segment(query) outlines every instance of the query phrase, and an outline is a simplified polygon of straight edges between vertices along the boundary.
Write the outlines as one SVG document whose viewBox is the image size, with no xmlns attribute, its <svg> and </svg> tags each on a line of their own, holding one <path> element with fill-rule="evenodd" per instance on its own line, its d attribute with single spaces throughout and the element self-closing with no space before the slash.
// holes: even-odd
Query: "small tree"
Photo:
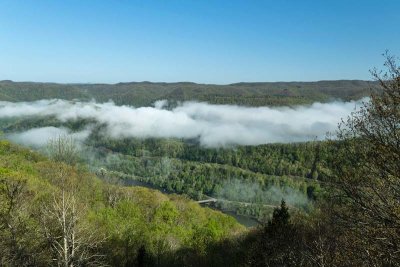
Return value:
<svg viewBox="0 0 400 267">
<path fill-rule="evenodd" d="M 90 229 L 86 226 L 85 221 L 86 208 L 78 200 L 74 188 L 68 178 L 68 174 L 63 167 L 60 167 L 57 179 L 60 190 L 52 195 L 52 199 L 42 207 L 42 212 L 41 221 L 43 232 L 53 253 L 53 260 L 60 266 L 70 267 L 77 266 L 102 266 L 103 256 L 97 252 L 99 246 L 103 240 L 100 236 L 96 236 L 97 232 L 96 229 Z"/>
<path fill-rule="evenodd" d="M 62 162 L 66 163 L 70 165 L 75 165 L 78 160 L 78 148 L 76 143 L 74 139 L 73 138 L 66 135 L 61 135 L 57 137 L 49 140 L 48 143 L 47 148 L 50 158 L 57 162 Z"/>
<path fill-rule="evenodd" d="M 260 234 L 259 239 L 255 244 L 250 261 L 251 261 L 251 266 L 296 266 L 296 262 L 299 260 L 297 244 L 292 242 L 295 234 L 296 234 L 295 229 L 290 222 L 290 216 L 288 208 L 284 200 L 282 200 L 280 206 L 274 209 L 272 217 L 264 227 Z"/>
<path fill-rule="evenodd" d="M 272 218 L 268 223 L 268 227 L 272 228 L 283 227 L 287 226 L 289 223 L 290 216 L 288 206 L 287 208 L 286 203 L 282 198 L 281 204 L 279 208 L 278 207 L 274 209 Z"/>
<path fill-rule="evenodd" d="M 46 252 L 42 250 L 43 240 L 38 236 L 38 232 L 32 219 L 32 215 L 29 204 L 32 194 L 27 188 L 27 184 L 26 180 L 21 178 L 7 177 L 2 176 L 0 180 L 0 266 L 31 266 L 44 264 L 46 257 Z"/>
<path fill-rule="evenodd" d="M 23 263 L 26 257 L 24 249 L 21 248 L 19 240 L 24 233 L 20 231 L 25 228 L 24 222 L 20 220 L 20 215 L 23 204 L 22 200 L 26 190 L 26 181 L 22 180 L 15 180 L 11 178 L 2 178 L 0 181 L 0 205 L 1 203 L 0 212 L 0 246 L 2 253 L 0 264 L 7 264 L 15 266 Z"/>
</svg>

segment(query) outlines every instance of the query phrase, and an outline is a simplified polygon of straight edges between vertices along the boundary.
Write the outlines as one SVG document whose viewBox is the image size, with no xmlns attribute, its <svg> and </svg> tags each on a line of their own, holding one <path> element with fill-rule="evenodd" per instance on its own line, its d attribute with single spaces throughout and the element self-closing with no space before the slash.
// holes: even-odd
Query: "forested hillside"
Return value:
<svg viewBox="0 0 400 267">
<path fill-rule="evenodd" d="M 195 200 L 200 200 L 213 197 L 219 200 L 215 205 L 219 208 L 231 211 L 263 221 L 269 218 L 273 209 L 284 198 L 290 206 L 307 211 L 311 209 L 320 191 L 320 181 L 327 181 L 329 173 L 329 164 L 331 156 L 327 143 L 323 142 L 314 142 L 283 144 L 270 144 L 255 146 L 239 146 L 220 148 L 208 148 L 201 146 L 196 141 L 173 139 L 156 139 L 152 138 L 142 139 L 135 138 L 115 139 L 102 135 L 101 127 L 97 130 L 80 146 L 79 156 L 82 162 L 87 164 L 92 172 L 99 174 L 101 178 L 127 184 L 138 182 L 173 193 L 184 194 Z M 28 130 L 34 127 L 65 127 L 78 132 L 92 122 L 83 120 L 62 122 L 52 117 L 41 119 L 30 118 L 19 120 L 0 120 L 0 126 L 6 137 L 10 133 Z"/>
<path fill-rule="evenodd" d="M 156 191 L 140 187 L 124 187 L 105 183 L 87 171 L 83 165 L 68 165 L 50 160 L 36 153 L 4 141 L 0 141 L 0 266 L 36 266 L 53 265 L 54 261 L 71 263 L 81 266 L 109 264 L 113 266 L 151 265 L 162 266 L 174 265 L 178 267 L 178 262 L 190 261 L 190 254 L 178 254 L 177 251 L 193 251 L 200 254 L 204 252 L 210 244 L 243 232 L 244 228 L 232 218 L 219 212 L 204 208 L 182 196 L 162 194 Z"/>
<path fill-rule="evenodd" d="M 400 267 L 400 56 L 400 0 L 270 1 L 191 0 L 71 1 L 0 0 L 0 267 Z"/>
<path fill-rule="evenodd" d="M 0 123 L 4 138 L 12 138 L 14 133 L 23 134 L 34 128 L 67 129 L 71 136 L 91 127 L 86 136 L 75 142 L 72 137 L 60 136 L 48 140 L 35 147 L 41 154 L 5 141 L 0 141 L 0 232 L 1 266 L 50 266 L 55 264 L 71 266 L 208 266 L 399 266 L 399 158 L 399 142 L 400 72 L 392 57 L 388 57 L 389 77 L 374 73 L 383 91 L 375 93 L 345 120 L 340 123 L 335 136 L 328 140 L 297 143 L 281 143 L 247 146 L 238 145 L 214 147 L 202 146 L 196 138 L 114 138 L 103 131 L 106 124 L 90 119 L 64 119 L 50 115 L 36 116 L 4 116 Z M 261 223 L 258 227 L 247 229 L 230 217 L 212 209 L 202 207 L 192 200 L 211 198 L 217 209 L 231 211 L 256 219 Z M 28 135 L 18 140 L 22 143 L 33 137 Z M 139 186 L 158 188 L 153 190 Z"/>
<path fill-rule="evenodd" d="M 156 100 L 167 99 L 173 107 L 179 101 L 203 101 L 215 104 L 233 104 L 251 106 L 272 106 L 310 104 L 317 101 L 324 102 L 340 99 L 345 101 L 359 99 L 370 94 L 370 89 L 378 88 L 377 82 L 373 82 L 354 80 L 339 80 L 337 81 L 302 82 L 240 83 L 225 85 L 198 84 L 186 82 L 176 83 L 162 83 L 140 82 L 109 84 L 64 84 L 0 81 L 0 101 L 30 101 L 55 98 L 64 99 L 95 100 L 99 102 L 105 102 L 111 100 L 120 105 L 147 106 L 152 105 Z"/>
</svg>

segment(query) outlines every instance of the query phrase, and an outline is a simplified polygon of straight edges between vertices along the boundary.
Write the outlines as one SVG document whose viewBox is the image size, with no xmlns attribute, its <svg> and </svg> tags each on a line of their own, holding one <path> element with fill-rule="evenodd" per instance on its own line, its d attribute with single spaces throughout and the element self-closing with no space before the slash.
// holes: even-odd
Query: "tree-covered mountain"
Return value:
<svg viewBox="0 0 400 267">
<path fill-rule="evenodd" d="M 231 266 L 399 266 L 400 223 L 399 216 L 400 183 L 399 168 L 400 70 L 392 57 L 387 57 L 388 74 L 373 73 L 382 91 L 372 93 L 369 100 L 340 123 L 334 138 L 319 142 L 222 147 L 202 147 L 198 140 L 173 138 L 115 138 L 102 134 L 103 125 L 89 119 L 62 120 L 52 116 L 18 118 L 6 117 L 0 121 L 4 136 L 38 127 L 68 128 L 71 135 L 90 126 L 93 130 L 79 144 L 79 150 L 71 137 L 60 136 L 50 140 L 45 150 L 39 145 L 40 154 L 4 141 L 0 142 L 0 266 L 50 266 L 54 264 L 68 266 Z M 216 211 L 201 207 L 191 199 L 217 198 L 217 208 L 233 210 L 238 213 L 262 219 L 263 223 L 257 227 L 246 229 L 231 218 Z M 90 90 L 83 90 L 78 86 L 76 99 L 90 97 Z M 156 191 L 138 186 L 142 182 L 161 190 Z M 22 90 L 1 92 L 10 99 L 10 92 L 18 93 Z M 291 98 L 283 98 L 289 106 Z M 183 194 L 164 194 L 160 191 Z M 177 98 L 168 98 L 173 103 Z M 335 97 L 331 91 L 328 97 Z"/>
<path fill-rule="evenodd" d="M 200 84 L 187 82 L 169 83 L 136 82 L 112 84 L 67 84 L 24 82 L 14 82 L 6 80 L 0 82 L 0 101 L 30 101 L 56 98 L 70 100 L 74 99 L 85 100 L 95 100 L 99 102 L 105 102 L 111 100 L 120 105 L 148 106 L 161 99 L 166 99 L 173 105 L 180 101 L 203 101 L 215 104 L 231 104 L 251 106 L 288 105 L 310 104 L 317 101 L 326 102 L 338 99 L 345 100 L 352 100 L 359 99 L 370 94 L 370 89 L 378 89 L 378 83 L 369 81 L 353 80 L 321 81 L 315 82 L 271 82 L 249 83 L 238 83 L 226 85 Z"/>
</svg>

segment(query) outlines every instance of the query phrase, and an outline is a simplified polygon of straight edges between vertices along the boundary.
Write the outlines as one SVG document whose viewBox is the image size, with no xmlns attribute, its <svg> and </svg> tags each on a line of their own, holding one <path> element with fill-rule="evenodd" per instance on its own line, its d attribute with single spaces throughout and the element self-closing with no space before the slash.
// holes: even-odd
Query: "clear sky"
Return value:
<svg viewBox="0 0 400 267">
<path fill-rule="evenodd" d="M 400 0 L 275 0 L 271 1 L 201 0 L 118 1 L 82 0 L 77 1 L 1 0 L 0 5 L 0 80 L 68 82 L 102 82 L 111 83 L 133 81 L 187 81 L 222 84 L 243 81 L 306 81 L 336 79 L 370 79 L 369 69 L 382 66 L 383 60 L 381 55 L 387 48 L 393 54 L 400 56 Z"/>
</svg>

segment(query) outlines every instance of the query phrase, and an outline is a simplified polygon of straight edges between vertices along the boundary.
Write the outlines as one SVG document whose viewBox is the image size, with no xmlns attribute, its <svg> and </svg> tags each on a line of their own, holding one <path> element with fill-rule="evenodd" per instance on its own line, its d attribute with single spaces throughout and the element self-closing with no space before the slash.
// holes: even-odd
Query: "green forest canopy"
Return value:
<svg viewBox="0 0 400 267">
<path fill-rule="evenodd" d="M 270 82 L 248 83 L 238 83 L 226 85 L 200 84 L 187 82 L 171 83 L 136 82 L 112 84 L 66 84 L 0 81 L 0 101 L 31 101 L 56 98 L 70 100 L 76 99 L 83 100 L 94 100 L 101 102 L 113 101 L 118 105 L 148 106 L 161 99 L 166 99 L 174 106 L 179 101 L 203 101 L 215 104 L 233 104 L 251 106 L 272 106 L 310 104 L 317 101 L 322 102 L 327 102 L 338 99 L 346 101 L 359 99 L 370 94 L 370 89 L 378 89 L 377 82 L 356 80 L 338 80 L 336 81 L 301 82 Z"/>
<path fill-rule="evenodd" d="M 231 217 L 210 209 L 201 207 L 196 203 L 182 196 L 174 195 L 165 195 L 160 192 L 140 187 L 126 187 L 107 184 L 85 170 L 84 166 L 69 166 L 62 163 L 55 163 L 36 153 L 5 141 L 0 141 L 0 248 L 3 254 L 0 258 L 2 266 L 16 257 L 30 265 L 50 265 L 54 256 L 51 243 L 59 237 L 53 236 L 51 241 L 43 229 L 50 229 L 49 233 L 58 232 L 57 224 L 46 211 L 61 194 L 68 194 L 74 196 L 75 204 L 81 212 L 75 226 L 80 238 L 98 244 L 96 250 L 107 259 L 106 263 L 116 266 L 128 265 L 135 262 L 139 253 L 145 254 L 148 260 L 166 261 L 170 254 L 178 250 L 189 250 L 204 251 L 209 244 L 230 236 L 244 232 L 244 227 L 240 225 Z M 61 180 L 60 173 L 64 173 L 65 180 Z M 89 233 L 96 233 L 96 239 L 92 240 L 93 236 Z M 90 244 L 80 244 L 85 246 Z"/>
</svg>

